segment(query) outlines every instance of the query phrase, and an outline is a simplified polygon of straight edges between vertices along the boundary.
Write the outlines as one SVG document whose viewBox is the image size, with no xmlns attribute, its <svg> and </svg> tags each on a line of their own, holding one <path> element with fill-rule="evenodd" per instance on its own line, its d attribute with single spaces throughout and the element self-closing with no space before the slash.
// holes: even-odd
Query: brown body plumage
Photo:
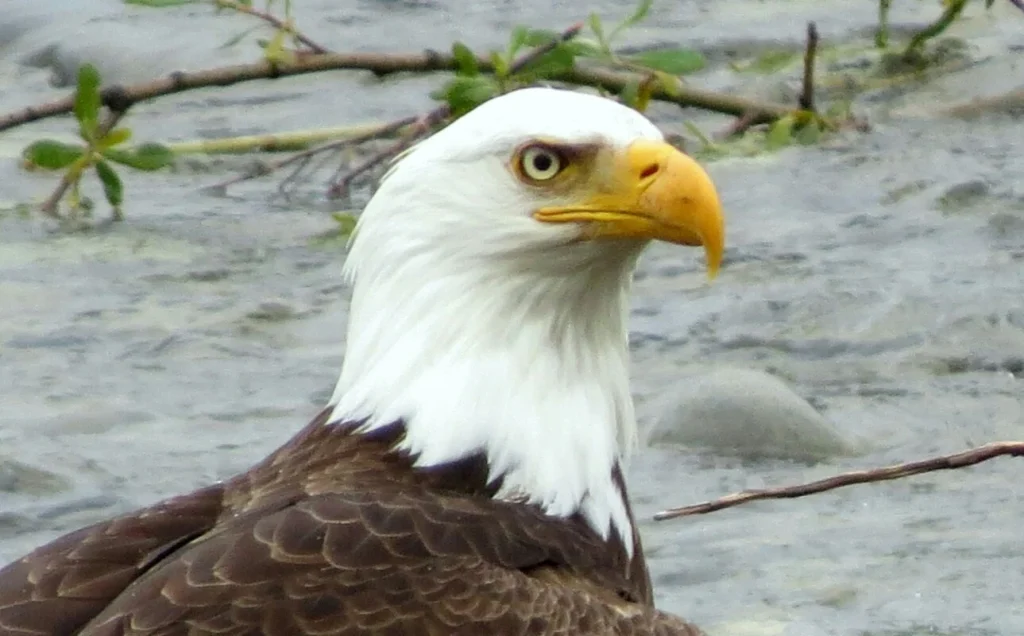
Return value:
<svg viewBox="0 0 1024 636">
<path fill-rule="evenodd" d="M 248 472 L 232 479 L 63 536 L 0 571 L 0 634 L 62 636 L 225 636 L 523 634 L 607 635 L 620 634 L 700 634 L 696 628 L 654 610 L 648 571 L 639 544 L 632 560 L 614 540 L 610 546 L 579 519 L 553 519 L 534 506 L 491 499 L 480 456 L 425 471 L 412 469 L 407 457 L 391 450 L 402 433 L 398 425 L 369 437 L 351 434 L 351 427 L 326 424 L 328 409 L 292 440 Z"/>
</svg>

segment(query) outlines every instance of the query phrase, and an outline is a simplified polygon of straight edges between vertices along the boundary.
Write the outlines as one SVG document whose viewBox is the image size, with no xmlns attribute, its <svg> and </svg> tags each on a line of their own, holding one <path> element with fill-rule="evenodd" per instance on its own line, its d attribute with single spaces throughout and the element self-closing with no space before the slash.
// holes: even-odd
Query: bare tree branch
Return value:
<svg viewBox="0 0 1024 636">
<path fill-rule="evenodd" d="M 382 125 L 374 129 L 358 135 L 324 143 L 253 171 L 208 187 L 215 189 L 222 189 L 235 184 L 271 174 L 281 169 L 308 161 L 318 155 L 361 144 L 365 142 L 390 136 L 417 122 L 417 117 L 408 117 Z"/>
<path fill-rule="evenodd" d="M 809 483 L 785 487 L 750 490 L 739 492 L 717 499 L 693 505 L 669 509 L 655 514 L 655 520 L 667 520 L 690 515 L 705 514 L 758 500 L 796 498 L 852 485 L 898 479 L 933 471 L 957 469 L 974 465 L 1001 456 L 1024 457 L 1024 441 L 1006 441 L 992 443 L 959 453 L 885 467 L 849 472 Z"/>
<path fill-rule="evenodd" d="M 799 105 L 801 109 L 809 111 L 815 111 L 814 88 L 814 74 L 816 53 L 819 41 L 819 36 L 815 22 L 809 22 L 807 26 L 807 41 L 804 59 L 803 72 L 802 92 L 799 98 Z"/>
<path fill-rule="evenodd" d="M 285 31 L 290 34 L 298 41 L 314 53 L 320 54 L 329 53 L 329 49 L 320 45 L 296 29 L 290 20 L 284 21 L 269 13 L 255 9 L 251 6 L 234 0 L 213 0 L 215 7 L 229 9 L 258 18 L 278 29 Z"/>
<path fill-rule="evenodd" d="M 279 78 L 335 70 L 357 70 L 368 71 L 380 76 L 402 72 L 421 73 L 459 70 L 459 65 L 452 55 L 433 52 L 400 54 L 362 53 L 336 53 L 304 55 L 289 63 L 271 63 L 267 61 L 188 72 L 177 72 L 163 78 L 128 86 L 112 85 L 101 90 L 103 104 L 116 110 L 124 110 L 136 103 L 195 89 L 223 86 L 254 80 Z M 739 116 L 749 113 L 754 125 L 771 122 L 791 112 L 792 108 L 786 105 L 768 102 L 757 102 L 742 97 L 702 90 L 684 85 L 667 90 L 659 86 L 652 91 L 652 99 Z M 552 76 L 551 80 L 619 92 L 631 82 L 644 79 L 645 75 L 626 71 L 616 71 L 583 64 Z M 64 98 L 0 116 L 0 132 L 28 123 L 73 112 L 74 96 Z M 489 58 L 480 57 L 477 62 L 482 72 L 493 72 L 493 64 Z"/>
</svg>

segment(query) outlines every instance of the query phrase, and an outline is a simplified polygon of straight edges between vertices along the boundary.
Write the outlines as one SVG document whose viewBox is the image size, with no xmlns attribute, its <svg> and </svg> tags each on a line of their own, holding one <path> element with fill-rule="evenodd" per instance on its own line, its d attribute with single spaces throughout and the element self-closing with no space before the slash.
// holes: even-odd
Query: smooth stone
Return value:
<svg viewBox="0 0 1024 636">
<path fill-rule="evenodd" d="M 737 368 L 719 368 L 703 376 L 684 379 L 662 410 L 662 414 L 648 434 L 647 443 L 680 445 L 723 455 L 752 459 L 778 459 L 798 461 L 819 461 L 838 456 L 851 456 L 859 453 L 858 444 L 846 438 L 812 406 L 778 378 L 761 371 Z"/>
<path fill-rule="evenodd" d="M 0 492 L 14 494 L 24 494 L 36 496 L 51 495 L 71 489 L 71 484 L 68 479 L 52 472 L 26 464 L 10 457 L 0 457 Z"/>
<path fill-rule="evenodd" d="M 104 85 L 140 83 L 156 79 L 176 71 L 192 71 L 213 66 L 253 61 L 255 46 L 223 47 L 227 25 L 245 23 L 228 14 L 201 19 L 170 13 L 152 14 L 146 11 L 127 7 L 119 0 L 94 1 L 90 3 L 70 2 L 63 0 L 1 0 L 4 10 L 0 12 L 0 51 L 22 66 L 50 70 L 50 82 L 57 87 L 74 86 L 79 68 L 86 63 L 94 65 L 100 73 Z M 217 63 L 210 62 L 214 55 Z"/>
</svg>

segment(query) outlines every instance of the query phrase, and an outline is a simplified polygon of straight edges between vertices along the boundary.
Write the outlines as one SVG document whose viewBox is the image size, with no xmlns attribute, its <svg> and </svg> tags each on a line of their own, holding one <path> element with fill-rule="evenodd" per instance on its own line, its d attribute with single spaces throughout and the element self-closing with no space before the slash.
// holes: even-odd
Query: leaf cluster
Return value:
<svg viewBox="0 0 1024 636">
<path fill-rule="evenodd" d="M 591 14 L 587 22 L 590 37 L 577 37 L 563 42 L 558 32 L 521 26 L 514 28 L 504 51 L 492 51 L 486 56 L 478 55 L 462 42 L 453 43 L 452 54 L 459 66 L 455 77 L 431 95 L 436 99 L 447 103 L 453 115 L 458 117 L 493 97 L 518 87 L 545 81 L 571 81 L 573 72 L 579 60 L 612 68 L 635 71 L 639 77 L 625 86 L 618 96 L 621 101 L 641 111 L 645 110 L 653 92 L 662 89 L 671 93 L 679 89 L 682 81 L 679 76 L 701 70 L 706 62 L 699 52 L 685 48 L 661 48 L 626 54 L 615 51 L 614 44 L 627 30 L 648 18 L 654 0 L 641 0 L 634 12 L 612 28 L 607 30 L 598 14 Z M 550 50 L 524 64 L 517 64 L 522 51 L 546 46 Z"/>
<path fill-rule="evenodd" d="M 81 181 L 90 170 L 94 170 L 102 187 L 104 195 L 116 218 L 120 218 L 124 194 L 123 182 L 113 164 L 117 164 L 141 171 L 155 171 L 172 164 L 173 154 L 167 147 L 156 143 L 146 143 L 134 146 L 125 146 L 133 134 L 129 128 L 111 128 L 100 123 L 102 102 L 100 92 L 101 77 L 94 66 L 87 64 L 81 67 L 78 73 L 73 113 L 78 124 L 78 134 L 82 143 L 68 143 L 52 139 L 38 140 L 26 147 L 22 154 L 24 165 L 29 169 L 65 170 L 64 178 L 69 185 L 68 192 L 70 206 L 73 213 L 91 210 L 91 202 L 81 195 Z"/>
</svg>

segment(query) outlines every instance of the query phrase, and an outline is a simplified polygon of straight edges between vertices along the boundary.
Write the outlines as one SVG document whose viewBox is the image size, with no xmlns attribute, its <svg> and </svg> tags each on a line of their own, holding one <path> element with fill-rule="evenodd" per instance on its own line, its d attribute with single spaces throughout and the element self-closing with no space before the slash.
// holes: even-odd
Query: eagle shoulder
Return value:
<svg viewBox="0 0 1024 636">
<path fill-rule="evenodd" d="M 223 485 L 214 485 L 183 496 L 166 500 L 144 509 L 71 532 L 39 548 L 0 570 L 0 635 L 32 635 L 61 636 L 74 633 L 118 596 L 141 574 L 186 542 L 212 529 L 221 511 Z"/>
<path fill-rule="evenodd" d="M 80 632 L 81 636 L 289 635 L 448 634 L 699 634 L 685 624 L 631 599 L 625 570 L 606 562 L 600 540 L 572 522 L 551 519 L 529 507 L 490 500 L 464 499 L 403 486 L 354 489 L 307 497 L 276 510 L 258 510 L 225 520 L 213 531 L 186 544 L 140 576 Z M 672 627 L 671 631 L 658 632 L 657 625 Z"/>
</svg>

